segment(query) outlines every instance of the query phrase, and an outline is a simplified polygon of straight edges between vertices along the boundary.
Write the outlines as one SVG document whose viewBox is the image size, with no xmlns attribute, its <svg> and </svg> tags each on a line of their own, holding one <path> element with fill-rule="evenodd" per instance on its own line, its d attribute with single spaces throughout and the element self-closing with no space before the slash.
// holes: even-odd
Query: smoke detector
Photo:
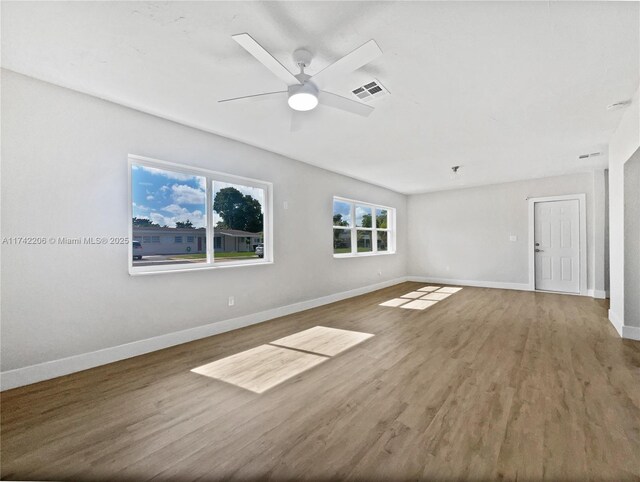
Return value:
<svg viewBox="0 0 640 482">
<path fill-rule="evenodd" d="M 376 99 L 390 94 L 388 90 L 377 80 L 373 79 L 372 81 L 365 84 L 353 90 L 352 89 L 352 93 L 358 100 L 366 102 L 371 102 Z"/>
</svg>

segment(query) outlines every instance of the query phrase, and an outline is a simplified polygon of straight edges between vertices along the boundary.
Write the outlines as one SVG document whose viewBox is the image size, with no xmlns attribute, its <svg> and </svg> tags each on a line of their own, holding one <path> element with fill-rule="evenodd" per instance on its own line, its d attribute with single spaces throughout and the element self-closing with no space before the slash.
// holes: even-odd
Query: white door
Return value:
<svg viewBox="0 0 640 482">
<path fill-rule="evenodd" d="M 534 219 L 535 267 L 535 288 L 539 290 L 575 293 L 580 293 L 580 257 L 579 200 L 536 202 L 534 208 Z"/>
</svg>

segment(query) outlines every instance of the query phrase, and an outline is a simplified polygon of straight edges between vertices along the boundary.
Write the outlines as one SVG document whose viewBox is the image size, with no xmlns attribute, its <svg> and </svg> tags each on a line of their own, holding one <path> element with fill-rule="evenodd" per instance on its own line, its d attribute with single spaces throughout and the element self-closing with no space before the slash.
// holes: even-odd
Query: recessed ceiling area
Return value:
<svg viewBox="0 0 640 482">
<path fill-rule="evenodd" d="M 630 99 L 639 82 L 639 3 L 633 2 L 162 2 L 2 2 L 2 67 L 87 93 L 273 151 L 295 159 L 408 194 L 583 171 L 607 165 L 606 146 L 625 109 L 606 110 L 609 105 Z M 368 103 L 376 109 L 367 119 L 321 106 L 305 114 L 300 130 L 291 132 L 291 112 L 286 103 L 266 101 L 243 105 L 219 104 L 220 99 L 280 90 L 283 84 L 231 39 L 232 34 L 248 32 L 286 67 L 297 74 L 291 53 L 302 47 L 314 54 L 307 72 L 311 76 L 372 38 L 385 54 L 326 89 L 352 99 L 352 91 L 376 79 L 390 92 Z M 582 154 L 595 152 L 603 155 L 579 159 Z M 457 174 L 451 174 L 453 165 L 462 166 Z"/>
</svg>

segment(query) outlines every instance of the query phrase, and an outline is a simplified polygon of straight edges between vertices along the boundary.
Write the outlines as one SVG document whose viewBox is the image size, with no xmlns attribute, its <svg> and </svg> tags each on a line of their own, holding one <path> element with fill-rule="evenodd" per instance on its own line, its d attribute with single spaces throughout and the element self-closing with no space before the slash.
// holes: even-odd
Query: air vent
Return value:
<svg viewBox="0 0 640 482">
<path fill-rule="evenodd" d="M 389 92 L 378 80 L 374 79 L 374 80 L 364 85 L 353 90 L 352 91 L 353 94 L 358 100 L 366 102 L 371 102 L 376 99 L 384 96 L 389 95 Z"/>
<path fill-rule="evenodd" d="M 580 155 L 578 158 L 579 159 L 587 159 L 587 158 L 600 156 L 602 154 L 599 152 L 595 152 L 593 153 Z"/>
</svg>

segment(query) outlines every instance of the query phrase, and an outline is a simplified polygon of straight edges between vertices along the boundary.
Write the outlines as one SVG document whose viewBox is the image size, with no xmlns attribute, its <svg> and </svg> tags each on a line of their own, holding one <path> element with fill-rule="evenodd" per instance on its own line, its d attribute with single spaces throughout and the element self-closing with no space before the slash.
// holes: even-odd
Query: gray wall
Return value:
<svg viewBox="0 0 640 482">
<path fill-rule="evenodd" d="M 514 288 L 525 288 L 528 283 L 528 203 L 526 198 L 569 194 L 586 193 L 587 217 L 587 247 L 588 251 L 587 284 L 588 289 L 594 289 L 594 247 L 597 243 L 594 227 L 594 185 L 603 191 L 598 197 L 604 200 L 604 183 L 594 183 L 594 173 L 581 173 L 571 175 L 416 195 L 409 198 L 408 211 L 411 222 L 408 228 L 409 244 L 409 256 L 408 267 L 409 275 L 457 280 L 514 284 Z M 601 215 L 596 218 L 604 222 L 604 206 Z M 516 242 L 510 241 L 512 235 L 517 237 Z"/>
<path fill-rule="evenodd" d="M 626 325 L 640 327 L 640 148 L 630 160 L 625 163 L 624 168 L 624 248 L 625 264 L 624 276 L 625 304 L 624 321 Z"/>
<path fill-rule="evenodd" d="M 2 71 L 2 236 L 127 236 L 129 226 L 127 199 L 127 155 L 131 153 L 274 182 L 274 264 L 258 266 L 131 277 L 127 272 L 127 246 L 2 246 L 2 314 L 1 361 L 3 371 L 106 348 L 382 282 L 406 275 L 406 197 L 397 193 L 279 156 L 265 151 L 10 72 Z M 332 255 L 332 198 L 334 194 L 397 208 L 398 254 L 362 258 L 334 259 Z M 227 307 L 227 297 L 234 294 L 237 306 Z M 288 210 L 283 209 L 283 201 L 288 201 Z"/>
</svg>

